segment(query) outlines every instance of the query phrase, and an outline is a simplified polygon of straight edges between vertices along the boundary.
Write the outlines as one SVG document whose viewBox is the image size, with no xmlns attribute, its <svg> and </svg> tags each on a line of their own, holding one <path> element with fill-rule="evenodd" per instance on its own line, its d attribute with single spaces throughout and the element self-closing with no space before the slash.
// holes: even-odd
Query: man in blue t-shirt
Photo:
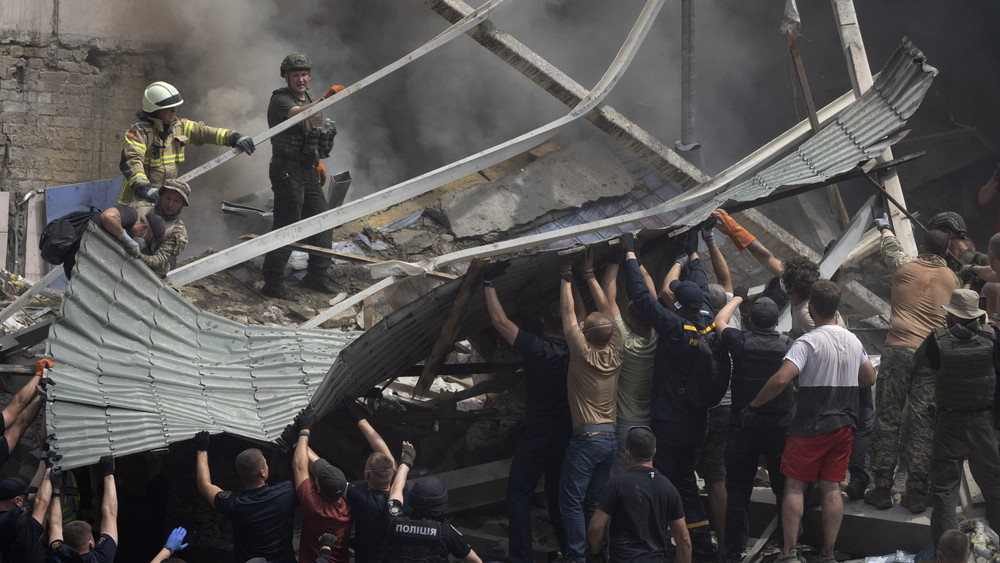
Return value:
<svg viewBox="0 0 1000 563">
<path fill-rule="evenodd" d="M 511 464 L 507 492 L 510 560 L 515 563 L 532 562 L 531 504 L 540 478 L 544 475 L 550 519 L 562 552 L 567 550 L 559 503 L 560 476 L 565 450 L 569 440 L 571 425 L 566 382 L 569 359 L 569 349 L 563 336 L 558 302 L 551 302 L 542 319 L 543 337 L 521 329 L 508 318 L 498 298 L 495 283 L 511 264 L 508 260 L 489 264 L 484 271 L 485 299 L 492 325 L 504 339 L 522 354 L 524 365 L 525 405 L 524 422 Z"/>
<path fill-rule="evenodd" d="M 267 484 L 269 468 L 262 452 L 255 448 L 246 449 L 236 457 L 236 472 L 245 489 L 240 492 L 225 491 L 212 483 L 208 462 L 209 432 L 203 431 L 196 434 L 196 475 L 199 492 L 215 509 L 231 518 L 234 532 L 234 558 L 237 563 L 242 563 L 254 557 L 262 557 L 272 563 L 295 563 L 296 559 L 292 546 L 292 529 L 296 500 L 292 483 L 287 481 L 272 485 Z"/>
</svg>

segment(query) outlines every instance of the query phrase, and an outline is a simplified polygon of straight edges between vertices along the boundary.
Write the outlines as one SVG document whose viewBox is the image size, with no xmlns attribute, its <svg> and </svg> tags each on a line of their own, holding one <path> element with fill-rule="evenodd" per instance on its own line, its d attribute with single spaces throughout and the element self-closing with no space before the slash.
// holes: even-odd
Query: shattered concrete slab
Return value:
<svg viewBox="0 0 1000 563">
<path fill-rule="evenodd" d="M 629 192 L 634 186 L 633 178 L 624 164 L 610 151 L 597 142 L 584 141 L 545 155 L 516 173 L 487 183 L 472 186 L 465 190 L 448 194 L 441 198 L 434 211 L 458 238 L 486 235 L 490 233 L 507 231 L 517 225 L 527 223 L 550 211 L 580 207 L 585 203 L 605 197 L 621 196 Z"/>
</svg>

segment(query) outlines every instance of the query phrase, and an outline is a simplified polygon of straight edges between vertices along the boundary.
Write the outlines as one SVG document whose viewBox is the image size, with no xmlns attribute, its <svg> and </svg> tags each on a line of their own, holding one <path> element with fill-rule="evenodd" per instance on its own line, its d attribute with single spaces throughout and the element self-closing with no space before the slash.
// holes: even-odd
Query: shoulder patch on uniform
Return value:
<svg viewBox="0 0 1000 563">
<path fill-rule="evenodd" d="M 233 493 L 230 491 L 220 491 L 216 496 L 216 498 L 219 498 L 224 500 L 229 498 Z"/>
<path fill-rule="evenodd" d="M 127 131 L 126 136 L 128 138 L 134 138 L 138 133 L 138 128 L 136 127 L 132 127 Z"/>
<path fill-rule="evenodd" d="M 394 503 L 389 505 L 389 514 L 392 516 L 398 516 L 402 515 L 404 511 L 403 511 L 402 507 Z"/>
</svg>

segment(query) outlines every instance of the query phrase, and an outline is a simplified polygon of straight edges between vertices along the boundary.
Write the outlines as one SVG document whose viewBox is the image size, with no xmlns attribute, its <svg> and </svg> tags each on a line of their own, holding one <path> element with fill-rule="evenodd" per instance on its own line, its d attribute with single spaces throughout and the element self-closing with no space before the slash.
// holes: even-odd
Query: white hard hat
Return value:
<svg viewBox="0 0 1000 563">
<path fill-rule="evenodd" d="M 178 90 L 169 83 L 159 81 L 151 84 L 144 91 L 142 106 L 143 111 L 152 114 L 159 110 L 178 106 L 182 104 L 183 100 Z"/>
</svg>

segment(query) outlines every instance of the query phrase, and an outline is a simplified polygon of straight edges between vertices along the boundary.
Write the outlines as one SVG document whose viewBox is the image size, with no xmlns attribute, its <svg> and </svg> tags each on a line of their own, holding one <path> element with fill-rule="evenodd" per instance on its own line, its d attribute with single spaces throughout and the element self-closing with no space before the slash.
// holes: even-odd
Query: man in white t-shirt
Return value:
<svg viewBox="0 0 1000 563">
<path fill-rule="evenodd" d="M 840 288 L 829 280 L 819 280 L 811 287 L 809 309 L 816 328 L 797 339 L 785 356 L 782 365 L 745 409 L 742 415 L 745 419 L 752 416 L 755 410 L 775 397 L 798 375 L 799 381 L 798 406 L 787 435 L 781 470 L 786 477 L 786 488 L 782 506 L 782 521 L 784 543 L 778 563 L 798 561 L 795 545 L 803 510 L 803 496 L 808 483 L 819 480 L 822 495 L 823 529 L 822 563 L 833 563 L 834 547 L 843 515 L 843 508 L 839 484 L 845 474 L 858 419 L 859 388 L 874 385 L 876 374 L 860 341 L 850 332 L 836 324 L 835 318 L 840 299 Z"/>
</svg>

